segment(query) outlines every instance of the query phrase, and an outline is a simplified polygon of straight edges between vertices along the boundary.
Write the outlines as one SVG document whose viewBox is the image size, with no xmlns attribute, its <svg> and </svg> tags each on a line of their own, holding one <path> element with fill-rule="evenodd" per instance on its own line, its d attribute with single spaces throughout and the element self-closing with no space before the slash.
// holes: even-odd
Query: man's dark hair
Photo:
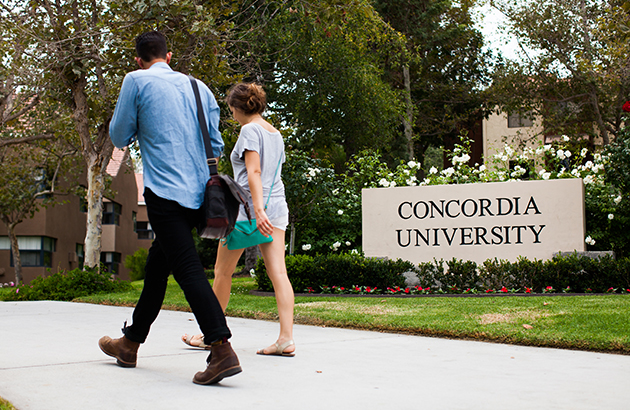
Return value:
<svg viewBox="0 0 630 410">
<path fill-rule="evenodd" d="M 155 31 L 147 32 L 140 35 L 136 38 L 136 45 L 135 45 L 137 56 L 141 58 L 144 62 L 149 62 L 157 58 L 165 59 L 167 54 L 167 49 L 166 38 L 162 33 Z"/>
</svg>

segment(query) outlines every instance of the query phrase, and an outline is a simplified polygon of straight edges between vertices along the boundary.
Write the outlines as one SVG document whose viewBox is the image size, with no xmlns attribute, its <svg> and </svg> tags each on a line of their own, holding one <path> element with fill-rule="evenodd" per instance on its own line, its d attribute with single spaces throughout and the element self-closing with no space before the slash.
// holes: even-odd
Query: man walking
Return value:
<svg viewBox="0 0 630 410">
<path fill-rule="evenodd" d="M 206 370 L 195 374 L 193 382 L 199 384 L 212 384 L 241 372 L 239 361 L 228 340 L 231 336 L 221 307 L 209 284 L 195 248 L 191 231 L 200 219 L 205 187 L 209 174 L 201 132 L 197 118 L 195 97 L 188 76 L 170 69 L 171 52 L 167 52 L 166 38 L 161 33 L 153 31 L 136 37 L 136 61 L 141 69 L 127 74 L 123 82 L 110 127 L 110 136 L 115 146 L 121 148 L 137 140 L 142 154 L 145 190 L 144 195 L 150 223 L 155 235 L 146 263 L 144 287 L 134 312 L 131 326 L 124 325 L 122 338 L 115 339 L 105 336 L 99 340 L 99 346 L 104 353 L 117 359 L 117 364 L 123 367 L 136 367 L 138 345 L 144 342 L 161 308 L 165 294 L 168 276 L 171 272 L 183 291 L 204 336 L 204 343 L 210 346 L 211 351 Z M 215 152 L 223 150 L 223 142 L 218 130 L 219 108 L 212 93 L 202 82 L 198 81 L 199 88 L 210 135 Z"/>
</svg>

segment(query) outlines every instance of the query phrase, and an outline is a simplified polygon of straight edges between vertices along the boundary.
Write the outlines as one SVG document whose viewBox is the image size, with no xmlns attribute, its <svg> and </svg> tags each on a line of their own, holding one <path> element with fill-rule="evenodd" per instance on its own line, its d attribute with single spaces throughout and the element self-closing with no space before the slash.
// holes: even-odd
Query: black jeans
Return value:
<svg viewBox="0 0 630 410">
<path fill-rule="evenodd" d="M 217 340 L 231 337 L 222 309 L 207 279 L 194 245 L 192 230 L 201 216 L 199 210 L 194 210 L 183 207 L 177 202 L 164 199 L 154 194 L 150 189 L 146 189 L 144 194 L 150 224 L 155 234 L 155 238 L 150 249 L 145 269 L 145 280 L 142 292 L 133 314 L 132 326 L 125 327 L 124 332 L 127 338 L 136 342 L 143 343 L 146 339 L 151 325 L 159 314 L 165 295 L 168 277 L 171 272 L 183 291 L 204 336 L 204 341 L 207 345 Z"/>
</svg>

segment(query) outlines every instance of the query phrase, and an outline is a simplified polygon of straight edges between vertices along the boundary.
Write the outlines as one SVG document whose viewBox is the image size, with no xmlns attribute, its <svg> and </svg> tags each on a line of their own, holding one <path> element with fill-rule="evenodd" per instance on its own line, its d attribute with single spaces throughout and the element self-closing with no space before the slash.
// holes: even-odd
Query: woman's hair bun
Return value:
<svg viewBox="0 0 630 410">
<path fill-rule="evenodd" d="M 238 83 L 229 90 L 226 100 L 228 105 L 246 114 L 261 114 L 266 109 L 266 94 L 261 85 L 253 83 Z"/>
</svg>

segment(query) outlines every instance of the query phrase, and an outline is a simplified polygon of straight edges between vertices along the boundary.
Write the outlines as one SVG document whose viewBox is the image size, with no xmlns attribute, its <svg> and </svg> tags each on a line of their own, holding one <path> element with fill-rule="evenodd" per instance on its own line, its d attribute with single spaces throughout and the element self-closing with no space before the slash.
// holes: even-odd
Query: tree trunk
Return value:
<svg viewBox="0 0 630 410">
<path fill-rule="evenodd" d="M 289 254 L 292 255 L 294 254 L 295 239 L 296 233 L 295 222 L 291 222 L 290 225 L 291 228 L 290 237 Z"/>
<path fill-rule="evenodd" d="M 99 161 L 94 160 L 87 164 L 88 183 L 87 198 L 87 216 L 85 246 L 85 257 L 84 266 L 92 268 L 100 266 L 100 261 L 102 234 L 103 193 L 105 188 L 103 170 Z"/>
<path fill-rule="evenodd" d="M 259 248 L 256 244 L 256 246 L 250 247 L 245 249 L 245 264 L 244 273 L 249 273 L 253 269 L 254 269 L 257 263 L 259 257 L 261 257 L 261 253 Z"/>
<path fill-rule="evenodd" d="M 85 256 L 84 267 L 99 268 L 101 251 L 102 229 L 103 194 L 105 189 L 105 178 L 106 168 L 112 154 L 113 146 L 108 133 L 109 118 L 98 127 L 96 138 L 92 138 L 89 115 L 89 106 L 86 93 L 87 80 L 84 74 L 77 81 L 72 83 L 72 92 L 75 105 L 73 115 L 76 130 L 81 140 L 82 155 L 86 163 L 88 184 L 87 195 L 87 216 L 85 244 Z"/>
<path fill-rule="evenodd" d="M 19 248 L 18 241 L 15 231 L 15 227 L 18 223 L 11 223 L 7 225 L 8 231 L 11 247 L 11 251 L 13 256 L 14 268 L 15 274 L 16 286 L 23 282 L 22 268 L 21 259 Z"/>
<path fill-rule="evenodd" d="M 409 69 L 408 65 L 403 67 L 403 72 L 405 91 L 406 115 L 403 119 L 404 133 L 407 145 L 407 159 L 410 160 L 414 158 L 413 129 L 413 105 L 411 97 L 411 90 Z"/>
</svg>

